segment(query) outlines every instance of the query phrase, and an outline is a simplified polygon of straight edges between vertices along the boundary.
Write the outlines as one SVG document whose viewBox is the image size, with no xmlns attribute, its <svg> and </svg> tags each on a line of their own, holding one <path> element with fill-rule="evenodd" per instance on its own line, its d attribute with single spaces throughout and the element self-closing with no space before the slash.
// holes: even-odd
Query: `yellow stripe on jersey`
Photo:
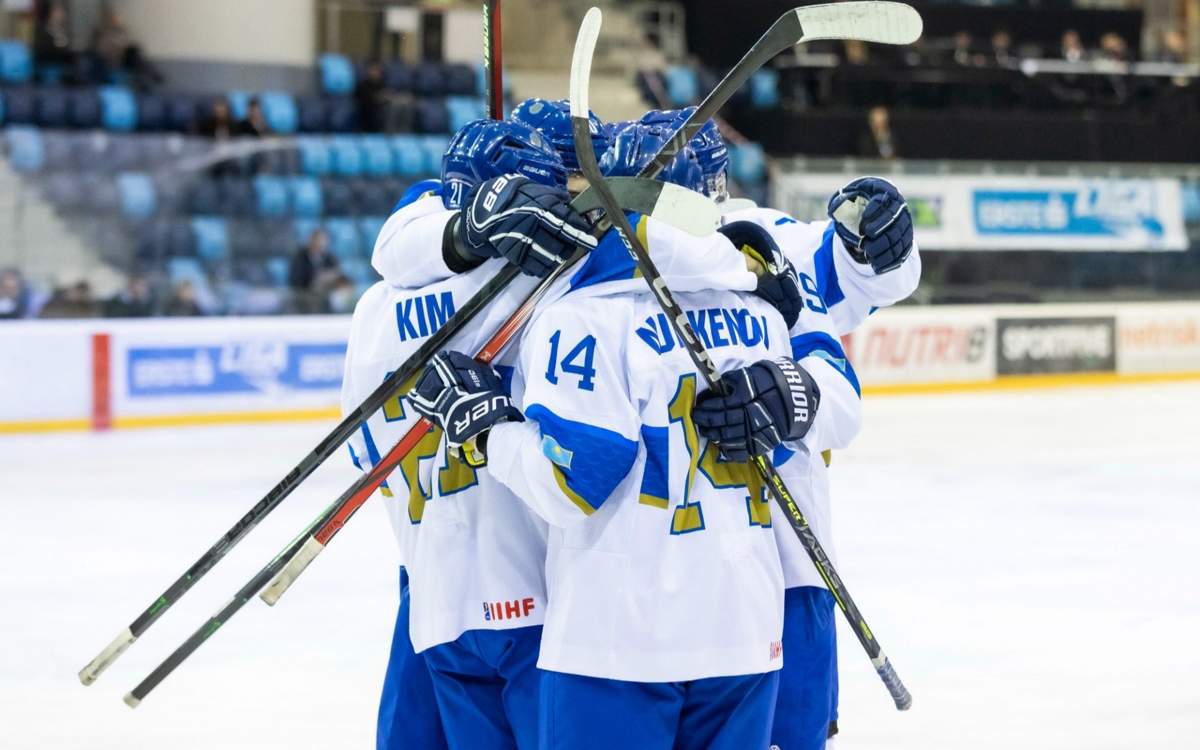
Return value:
<svg viewBox="0 0 1200 750">
<path fill-rule="evenodd" d="M 568 486 L 566 477 L 559 467 L 552 465 L 551 468 L 558 486 L 563 495 L 579 508 L 584 514 L 590 516 L 597 510 L 575 492 Z"/>
</svg>

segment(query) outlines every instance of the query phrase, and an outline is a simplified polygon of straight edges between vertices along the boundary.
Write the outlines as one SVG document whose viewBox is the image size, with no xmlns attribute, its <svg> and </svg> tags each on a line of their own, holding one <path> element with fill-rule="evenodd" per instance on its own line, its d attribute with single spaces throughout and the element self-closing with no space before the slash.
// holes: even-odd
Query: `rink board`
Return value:
<svg viewBox="0 0 1200 750">
<path fill-rule="evenodd" d="M 25 432 L 335 418 L 350 320 L 348 316 L 225 318 L 16 322 L 0 326 L 0 432 Z M 1200 303 L 900 307 L 879 311 L 844 342 L 867 395 L 874 394 L 1149 381 L 1200 378 Z"/>
</svg>

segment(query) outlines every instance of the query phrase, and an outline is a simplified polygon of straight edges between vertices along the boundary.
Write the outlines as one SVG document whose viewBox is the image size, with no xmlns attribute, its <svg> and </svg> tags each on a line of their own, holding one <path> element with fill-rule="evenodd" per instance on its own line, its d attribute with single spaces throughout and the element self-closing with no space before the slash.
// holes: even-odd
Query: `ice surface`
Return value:
<svg viewBox="0 0 1200 750">
<path fill-rule="evenodd" d="M 843 576 L 915 698 L 913 711 L 897 714 L 848 629 L 841 628 L 842 736 L 838 748 L 1115 750 L 1200 747 L 1200 658 L 1195 647 L 1200 619 L 1200 384 L 868 399 L 866 428 L 853 449 L 834 456 L 835 523 Z M 5 522 L 0 561 L 0 744 L 14 750 L 179 748 L 369 748 L 396 602 L 393 543 L 383 511 L 373 500 L 273 610 L 254 600 L 132 712 L 119 699 L 354 478 L 340 453 L 90 687 L 80 687 L 75 673 L 313 445 L 329 425 L 299 424 L 0 438 L 0 517 Z"/>
</svg>

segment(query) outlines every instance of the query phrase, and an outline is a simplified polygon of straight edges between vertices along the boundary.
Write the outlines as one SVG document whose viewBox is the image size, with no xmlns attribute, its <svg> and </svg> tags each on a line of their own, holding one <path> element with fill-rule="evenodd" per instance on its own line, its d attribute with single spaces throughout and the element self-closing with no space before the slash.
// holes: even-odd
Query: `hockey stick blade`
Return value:
<svg viewBox="0 0 1200 750">
<path fill-rule="evenodd" d="M 585 177 L 598 195 L 609 216 L 666 316 L 709 388 L 719 393 L 724 391 L 718 369 L 693 330 L 688 318 L 675 300 L 665 280 L 652 261 L 648 252 L 615 200 L 598 166 L 593 144 L 588 136 L 588 81 L 593 51 L 598 39 L 601 20 L 600 10 L 593 8 L 584 17 L 576 43 L 571 74 L 571 107 L 577 160 Z M 892 667 L 841 580 L 782 478 L 767 456 L 757 456 L 752 462 L 785 516 L 846 617 L 899 710 L 907 710 L 912 704 L 911 696 Z"/>
</svg>

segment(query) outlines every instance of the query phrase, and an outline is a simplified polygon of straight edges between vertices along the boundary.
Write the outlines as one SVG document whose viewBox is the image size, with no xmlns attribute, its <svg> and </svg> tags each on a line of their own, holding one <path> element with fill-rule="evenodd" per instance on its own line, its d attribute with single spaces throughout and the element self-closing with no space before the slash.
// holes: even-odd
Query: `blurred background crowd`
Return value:
<svg viewBox="0 0 1200 750">
<path fill-rule="evenodd" d="M 424 0 L 210 0 L 3 0 L 0 11 L 0 318 L 348 312 L 375 275 L 368 262 L 376 233 L 407 186 L 437 174 L 449 134 L 483 113 L 478 3 Z M 924 244 L 927 274 L 916 303 L 1195 298 L 1200 286 L 1200 0 L 1003 0 L 983 2 L 915 2 L 927 22 L 924 38 L 912 48 L 886 48 L 857 43 L 816 43 L 785 52 L 759 73 L 723 112 L 722 131 L 731 144 L 733 192 L 817 220 L 819 213 L 787 188 L 806 174 L 884 174 L 906 189 L 906 178 L 1023 176 L 1032 179 L 1165 180 L 1178 187 L 1179 200 L 1137 218 L 1152 226 L 1165 210 L 1183 215 L 1186 247 L 1103 245 L 1091 239 L 1069 252 L 1032 242 L 976 247 L 954 239 Z M 604 119 L 634 117 L 649 108 L 694 104 L 793 1 L 506 0 L 504 14 L 506 87 L 511 99 L 564 96 L 575 22 L 588 4 L 604 6 L 607 24 L 597 57 L 595 108 Z M 919 234 L 955 223 L 941 197 L 915 191 Z"/>
</svg>

